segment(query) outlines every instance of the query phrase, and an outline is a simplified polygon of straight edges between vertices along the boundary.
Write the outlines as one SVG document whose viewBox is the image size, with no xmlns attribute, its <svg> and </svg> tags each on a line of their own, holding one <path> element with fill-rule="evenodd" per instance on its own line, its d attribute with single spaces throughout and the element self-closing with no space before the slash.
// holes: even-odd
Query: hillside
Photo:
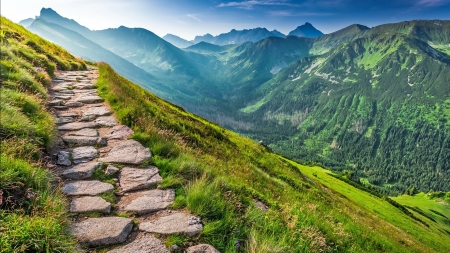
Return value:
<svg viewBox="0 0 450 253">
<path fill-rule="evenodd" d="M 66 215 L 66 200 L 59 191 L 51 186 L 55 184 L 54 176 L 45 168 L 49 157 L 42 152 L 46 148 L 51 146 L 55 138 L 54 133 L 56 126 L 52 116 L 46 109 L 47 90 L 56 70 L 86 70 L 86 63 L 82 60 L 75 58 L 63 49 L 31 33 L 22 27 L 11 22 L 1 16 L 2 31 L 0 38 L 1 47 L 0 64 L 1 75 L 0 104 L 0 112 L 1 116 L 0 127 L 1 154 L 0 159 L 0 252 L 53 252 L 58 251 L 73 252 L 75 242 L 65 231 L 68 221 Z"/>
<path fill-rule="evenodd" d="M 440 227 L 407 211 L 399 205 L 354 187 L 334 177 L 332 173 L 321 168 L 304 166 L 288 160 L 249 139 L 245 138 L 167 102 L 120 76 L 108 64 L 100 63 L 99 76 L 96 86 L 100 94 L 110 106 L 118 120 L 135 131 L 131 138 L 150 148 L 153 156 L 148 164 L 157 166 L 163 179 L 160 189 L 174 189 L 177 197 L 171 208 L 175 210 L 189 211 L 201 218 L 204 228 L 200 235 L 193 238 L 177 235 L 160 237 L 168 247 L 176 244 L 183 249 L 191 243 L 210 243 L 222 252 L 349 252 L 444 252 L 450 249 L 448 233 Z M 46 160 L 40 160 L 41 148 L 52 145 L 52 131 L 55 127 L 44 105 L 47 91 L 48 80 L 32 70 L 39 65 L 52 78 L 55 67 L 62 70 L 87 68 L 83 62 L 74 58 L 65 51 L 2 18 L 6 33 L 2 33 L 2 63 L 2 73 L 7 73 L 6 82 L 2 83 L 2 100 L 2 152 L 1 188 L 4 194 L 23 194 L 28 187 L 42 198 L 31 206 L 33 212 L 28 216 L 26 205 L 21 212 L 7 201 L 1 210 L 3 235 L 0 240 L 0 248 L 7 253 L 16 248 L 36 252 L 54 251 L 74 252 L 73 242 L 65 233 L 67 206 L 61 195 L 49 183 L 33 182 L 45 175 L 44 182 L 54 182 L 47 170 L 37 167 Z M 135 214 L 125 212 L 124 216 L 139 219 Z M 29 173 L 22 174 L 17 168 L 25 168 Z M 91 213 L 93 217 L 103 217 L 102 213 Z M 99 176 L 101 181 L 110 182 L 109 178 Z M 41 213 L 39 204 L 45 204 L 46 208 Z M 21 180 L 26 184 L 21 186 L 16 183 Z M 4 121 L 4 115 L 10 115 L 9 119 Z M 11 195 L 3 195 L 3 201 Z M 100 247 L 99 251 L 111 249 Z M 30 61 L 37 58 L 42 61 Z"/>
<path fill-rule="evenodd" d="M 303 161 L 320 161 L 325 165 L 339 170 L 348 169 L 355 171 L 361 180 L 380 187 L 390 193 L 400 194 L 412 185 L 426 192 L 433 189 L 449 190 L 450 180 L 447 172 L 450 160 L 449 103 L 450 57 L 420 40 L 396 33 L 368 37 L 364 37 L 345 44 L 321 56 L 304 58 L 292 65 L 272 80 L 259 88 L 263 98 L 243 109 L 244 112 L 252 114 L 254 118 L 265 119 L 260 123 L 278 130 L 283 137 L 265 131 L 266 135 L 257 135 L 273 144 L 274 148 Z M 291 136 L 286 139 L 286 132 Z"/>
</svg>

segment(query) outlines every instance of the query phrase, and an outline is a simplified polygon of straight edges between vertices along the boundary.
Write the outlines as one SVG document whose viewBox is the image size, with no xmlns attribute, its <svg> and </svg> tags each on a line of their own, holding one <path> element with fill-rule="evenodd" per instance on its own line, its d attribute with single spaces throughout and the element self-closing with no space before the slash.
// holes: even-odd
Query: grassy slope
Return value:
<svg viewBox="0 0 450 253">
<path fill-rule="evenodd" d="M 107 64 L 100 64 L 100 77 L 97 83 L 100 93 L 113 108 L 119 120 L 135 130 L 134 138 L 150 148 L 155 155 L 151 162 L 159 167 L 164 180 L 161 186 L 176 188 L 177 196 L 173 209 L 185 208 L 202 217 L 206 228 L 197 240 L 213 244 L 222 252 L 246 251 L 251 252 L 372 252 L 377 251 L 400 252 L 442 252 L 450 249 L 449 240 L 442 240 L 446 236 L 432 227 L 428 228 L 404 214 L 385 201 L 350 186 L 328 175 L 325 170 L 298 165 L 266 150 L 249 139 L 241 137 L 233 133 L 160 99 L 116 74 Z M 255 208 L 254 199 L 260 200 L 271 208 L 267 213 Z M 184 242 L 181 238 L 170 237 L 165 243 Z M 311 176 L 314 171 L 319 176 L 311 180 L 303 174 Z"/>
<path fill-rule="evenodd" d="M 427 221 L 427 223 L 432 224 L 448 235 L 450 235 L 450 207 L 449 203 L 445 202 L 441 198 L 431 199 L 424 193 L 420 193 L 413 196 L 405 195 L 391 198 L 401 204 L 407 207 L 418 216 Z"/>
<path fill-rule="evenodd" d="M 41 160 L 42 150 L 52 142 L 55 126 L 53 118 L 46 110 L 45 101 L 48 97 L 46 88 L 49 84 L 55 69 L 72 70 L 87 68 L 85 63 L 71 55 L 61 48 L 29 32 L 22 27 L 11 22 L 1 16 L 1 49 L 0 68 L 1 72 L 0 111 L 1 115 L 0 130 L 1 149 L 0 168 L 0 252 L 73 252 L 74 241 L 65 233 L 66 220 L 65 211 L 66 203 L 64 197 L 51 186 L 52 175 L 40 166 L 44 165 Z"/>
</svg>

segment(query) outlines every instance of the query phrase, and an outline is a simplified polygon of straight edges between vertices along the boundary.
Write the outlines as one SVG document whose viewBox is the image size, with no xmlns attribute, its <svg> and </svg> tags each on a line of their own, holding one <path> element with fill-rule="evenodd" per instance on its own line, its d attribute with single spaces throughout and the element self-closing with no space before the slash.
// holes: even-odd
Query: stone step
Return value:
<svg viewBox="0 0 450 253">
<path fill-rule="evenodd" d="M 66 184 L 63 189 L 63 193 L 70 196 L 79 196 L 86 195 L 93 196 L 104 193 L 110 191 L 114 189 L 114 186 L 108 183 L 101 182 L 97 180 L 93 180 L 91 181 L 77 181 L 71 182 Z"/>
<path fill-rule="evenodd" d="M 166 208 L 174 202 L 175 196 L 175 191 L 172 189 L 166 190 L 162 190 L 156 189 L 154 190 L 137 192 L 131 193 L 125 196 L 121 197 L 120 201 L 118 202 L 118 206 L 120 211 L 125 211 L 139 214 L 143 214 L 150 213 L 162 210 Z"/>
<path fill-rule="evenodd" d="M 76 237 L 80 243 L 84 243 L 91 247 L 96 246 L 100 246 L 116 244 L 124 242 L 131 231 L 133 226 L 132 219 L 125 218 L 119 217 L 104 217 L 100 218 L 89 218 L 85 220 L 75 224 L 71 225 L 68 229 L 69 233 Z"/>
<path fill-rule="evenodd" d="M 203 229 L 201 221 L 199 218 L 186 213 L 180 212 L 173 212 L 162 216 L 160 216 L 152 220 L 143 222 L 139 224 L 139 230 L 152 233 L 165 234 L 163 235 L 177 234 L 181 233 L 186 235 L 192 237 L 200 233 Z"/>
<path fill-rule="evenodd" d="M 108 253 L 170 253 L 170 252 L 164 245 L 160 240 L 151 235 L 146 234 L 141 237 L 136 239 L 132 242 L 128 244 L 107 252 Z"/>
<path fill-rule="evenodd" d="M 107 108 L 103 106 L 99 106 L 97 107 L 91 107 L 87 109 L 82 111 L 84 117 L 85 116 L 89 115 L 102 116 L 106 116 L 111 114 L 111 111 Z"/>
<path fill-rule="evenodd" d="M 82 147 L 78 147 L 73 149 L 72 153 L 73 163 L 77 164 L 82 163 L 84 163 L 90 161 L 97 156 L 98 152 L 94 147 L 90 146 L 84 146 Z"/>
<path fill-rule="evenodd" d="M 76 120 L 72 117 L 57 117 L 56 120 L 56 124 L 65 124 L 74 122 Z"/>
<path fill-rule="evenodd" d="M 70 212 L 73 213 L 99 212 L 109 214 L 111 209 L 111 203 L 110 203 L 106 201 L 102 198 L 97 196 L 84 196 L 86 197 L 73 198 L 70 205 Z"/>
<path fill-rule="evenodd" d="M 104 100 L 101 97 L 97 96 L 83 96 L 78 98 L 74 101 L 80 102 L 86 104 L 92 104 L 101 102 Z"/>
<path fill-rule="evenodd" d="M 96 119 L 95 118 L 95 122 L 102 126 L 108 127 L 112 127 L 117 125 L 118 123 L 114 116 L 101 116 Z"/>
<path fill-rule="evenodd" d="M 80 116 L 76 113 L 72 112 L 68 112 L 64 113 L 58 113 L 57 116 L 60 117 L 76 117 Z"/>
<path fill-rule="evenodd" d="M 80 130 L 79 130 L 75 132 L 70 132 L 65 135 L 68 136 L 79 136 L 94 137 L 98 137 L 99 135 L 98 131 L 95 129 L 89 128 L 85 128 Z"/>
<path fill-rule="evenodd" d="M 136 168 L 126 167 L 121 169 L 119 177 L 120 186 L 122 192 L 126 192 L 145 189 L 149 189 L 151 187 L 156 185 L 157 183 L 162 181 L 162 177 L 158 173 L 159 171 L 157 167 L 153 166 L 150 166 L 142 169 L 140 168 Z"/>
<path fill-rule="evenodd" d="M 120 143 L 116 146 L 108 153 L 107 157 L 101 158 L 98 160 L 102 162 L 116 163 L 129 164 L 133 164 L 138 165 L 152 157 L 150 150 L 138 142 L 134 140 L 127 140 Z"/>
<path fill-rule="evenodd" d="M 200 245 L 192 246 L 186 249 L 185 253 L 220 253 L 219 251 L 212 246 L 208 244 L 198 244 Z"/>
<path fill-rule="evenodd" d="M 85 179 L 91 177 L 94 171 L 98 168 L 102 166 L 102 163 L 96 162 L 88 162 L 86 163 L 82 163 L 64 171 L 62 175 L 66 178 L 77 180 Z"/>
<path fill-rule="evenodd" d="M 81 102 L 77 101 L 68 101 L 70 102 L 66 102 L 65 105 L 66 107 L 75 108 L 84 106 L 85 104 Z"/>
<path fill-rule="evenodd" d="M 111 140 L 113 139 L 124 140 L 126 139 L 133 134 L 134 134 L 134 131 L 128 127 L 124 125 L 120 125 L 113 127 L 110 132 L 105 135 L 106 138 Z"/>
<path fill-rule="evenodd" d="M 48 103 L 49 106 L 61 106 L 63 101 L 59 99 L 57 100 L 53 100 L 49 102 Z"/>
<path fill-rule="evenodd" d="M 65 136 L 61 139 L 63 139 L 63 141 L 69 144 L 74 144 L 80 146 L 97 145 L 102 146 L 106 146 L 107 144 L 107 142 L 105 138 L 98 137 L 78 136 Z"/>
<path fill-rule="evenodd" d="M 58 126 L 58 130 L 63 130 L 67 131 L 80 130 L 84 128 L 95 128 L 99 126 L 98 123 L 92 122 L 72 122 L 74 123 L 70 123 L 60 126 Z"/>
</svg>

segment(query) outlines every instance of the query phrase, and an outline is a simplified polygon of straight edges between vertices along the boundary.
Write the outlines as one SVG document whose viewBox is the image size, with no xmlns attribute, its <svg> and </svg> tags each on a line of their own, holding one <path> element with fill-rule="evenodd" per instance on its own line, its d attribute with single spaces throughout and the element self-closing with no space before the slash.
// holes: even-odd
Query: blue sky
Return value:
<svg viewBox="0 0 450 253">
<path fill-rule="evenodd" d="M 38 15 L 41 7 L 52 8 L 63 16 L 70 18 L 91 29 L 95 30 L 116 27 L 123 25 L 130 27 L 143 27 L 161 36 L 171 33 L 190 40 L 199 35 L 209 33 L 216 35 L 235 29 L 239 30 L 260 27 L 265 27 L 271 30 L 276 29 L 284 33 L 288 33 L 299 25 L 309 22 L 324 33 L 329 33 L 355 23 L 362 24 L 370 27 L 381 24 L 416 19 L 450 19 L 450 0 L 380 0 L 376 1 L 362 0 L 306 0 L 302 1 L 288 0 L 233 0 L 229 1 L 215 0 L 37 0 L 1 0 L 1 14 L 15 22 Z"/>
</svg>

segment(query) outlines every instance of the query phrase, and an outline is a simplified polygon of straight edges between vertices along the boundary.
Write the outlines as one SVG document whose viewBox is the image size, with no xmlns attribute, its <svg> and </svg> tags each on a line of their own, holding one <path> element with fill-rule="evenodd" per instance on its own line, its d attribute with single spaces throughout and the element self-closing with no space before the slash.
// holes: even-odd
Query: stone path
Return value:
<svg viewBox="0 0 450 253">
<path fill-rule="evenodd" d="M 86 71 L 57 72 L 49 92 L 51 98 L 48 104 L 58 126 L 58 138 L 54 150 L 55 173 L 62 178 L 63 185 L 62 190 L 71 200 L 69 209 L 74 222 L 69 226 L 69 231 L 81 243 L 90 247 L 105 246 L 112 250 L 108 252 L 159 253 L 170 252 L 159 238 L 163 235 L 183 233 L 192 238 L 202 232 L 203 226 L 200 219 L 184 211 L 171 211 L 166 208 L 174 202 L 176 192 L 171 189 L 155 189 L 158 183 L 163 181 L 156 166 L 141 166 L 152 157 L 151 151 L 135 140 L 127 139 L 134 133 L 129 127 L 119 124 L 108 105 L 97 94 L 95 87 L 99 71 L 92 67 Z M 211 245 L 201 244 L 188 248 L 185 252 L 218 253 Z M 115 204 L 107 201 L 111 194 L 119 195 Z M 97 218 L 88 218 L 93 215 Z"/>
</svg>

